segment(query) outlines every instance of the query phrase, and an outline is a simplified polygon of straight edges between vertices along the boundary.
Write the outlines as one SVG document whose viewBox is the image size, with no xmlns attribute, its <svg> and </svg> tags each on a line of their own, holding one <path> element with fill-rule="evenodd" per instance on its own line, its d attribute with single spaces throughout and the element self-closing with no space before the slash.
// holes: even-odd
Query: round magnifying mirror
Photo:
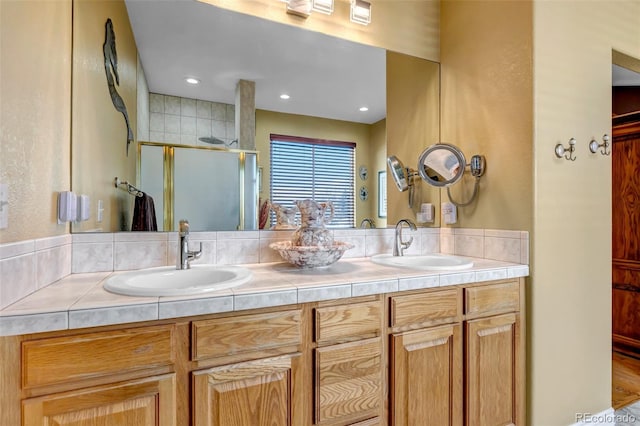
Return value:
<svg viewBox="0 0 640 426">
<path fill-rule="evenodd" d="M 395 155 L 390 155 L 387 160 L 393 179 L 399 191 L 403 192 L 407 190 L 409 186 L 407 172 L 406 174 L 406 169 L 403 164 Z"/>
<path fill-rule="evenodd" d="M 461 150 L 454 146 L 449 144 L 440 143 L 431 146 L 422 152 L 418 160 L 418 171 L 422 179 L 431 185 L 438 187 L 446 187 L 452 185 L 462 178 L 466 164 L 466 160 Z"/>
</svg>

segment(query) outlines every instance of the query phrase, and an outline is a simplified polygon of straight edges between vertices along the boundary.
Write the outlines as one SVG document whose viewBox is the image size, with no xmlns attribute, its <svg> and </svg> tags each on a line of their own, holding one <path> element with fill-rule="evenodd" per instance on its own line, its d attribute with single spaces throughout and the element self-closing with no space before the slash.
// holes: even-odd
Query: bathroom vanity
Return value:
<svg viewBox="0 0 640 426">
<path fill-rule="evenodd" d="M 356 284 L 353 276 L 311 277 L 262 268 L 254 276 L 254 281 L 298 280 L 296 304 L 273 295 L 271 306 L 245 309 L 237 302 L 225 312 L 133 322 L 122 321 L 107 325 L 0 337 L 2 411 L 0 421 L 3 425 L 188 425 L 246 426 L 251 425 L 524 425 L 524 304 L 524 276 L 528 274 L 527 266 L 485 261 L 483 265 L 458 274 L 407 271 L 366 263 L 367 271 Z M 302 301 L 312 294 L 301 289 L 318 290 L 314 301 Z M 362 262 L 346 260 L 340 264 L 363 266 Z M 373 275 L 385 280 L 367 283 Z M 341 298 L 332 292 L 347 289 Z"/>
</svg>

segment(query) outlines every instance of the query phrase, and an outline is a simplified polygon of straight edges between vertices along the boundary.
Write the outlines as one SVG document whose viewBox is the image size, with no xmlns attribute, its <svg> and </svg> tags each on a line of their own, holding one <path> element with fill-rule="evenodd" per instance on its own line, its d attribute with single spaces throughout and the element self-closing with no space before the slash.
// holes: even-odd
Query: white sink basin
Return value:
<svg viewBox="0 0 640 426">
<path fill-rule="evenodd" d="M 178 270 L 173 266 L 154 268 L 127 272 L 110 277 L 104 284 L 105 291 L 130 296 L 175 296 L 200 294 L 235 287 L 247 282 L 251 279 L 251 271 L 245 268 L 236 266 L 206 265 L 192 265 L 191 269 Z"/>
<path fill-rule="evenodd" d="M 370 257 L 371 261 L 377 264 L 401 268 L 439 271 L 462 270 L 472 268 L 473 262 L 467 259 L 458 256 L 437 254 L 423 255 L 413 255 L 395 256 L 388 254 L 381 254 Z"/>
</svg>

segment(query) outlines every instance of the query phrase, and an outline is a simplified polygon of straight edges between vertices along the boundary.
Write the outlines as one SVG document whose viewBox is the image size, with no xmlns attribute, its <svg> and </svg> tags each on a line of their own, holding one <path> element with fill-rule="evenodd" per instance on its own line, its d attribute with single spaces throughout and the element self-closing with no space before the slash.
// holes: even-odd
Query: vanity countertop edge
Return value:
<svg viewBox="0 0 640 426">
<path fill-rule="evenodd" d="M 104 272 L 72 274 L 0 310 L 0 336 L 7 336 L 139 322 L 273 307 L 328 300 L 406 291 L 524 277 L 529 275 L 529 265 L 469 257 L 474 263 L 472 268 L 460 271 L 432 271 L 394 268 L 375 264 L 366 258 L 350 258 L 341 260 L 329 268 L 305 270 L 298 269 L 285 263 L 265 263 L 240 265 L 251 270 L 253 277 L 249 282 L 233 289 L 217 291 L 199 295 L 176 297 L 135 297 L 112 294 L 103 289 L 103 283 L 109 276 L 123 272 Z"/>
</svg>

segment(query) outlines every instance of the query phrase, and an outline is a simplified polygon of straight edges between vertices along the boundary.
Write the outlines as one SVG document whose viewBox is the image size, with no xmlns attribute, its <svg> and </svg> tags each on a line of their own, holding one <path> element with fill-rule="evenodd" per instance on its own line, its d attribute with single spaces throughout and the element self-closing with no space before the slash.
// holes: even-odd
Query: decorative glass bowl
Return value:
<svg viewBox="0 0 640 426">
<path fill-rule="evenodd" d="M 311 246 L 299 246 L 293 245 L 291 241 L 275 242 L 270 244 L 269 247 L 277 251 L 283 259 L 296 266 L 302 268 L 317 268 L 331 265 L 340 259 L 346 250 L 353 248 L 354 244 L 343 242 L 333 242 L 333 245 L 329 247 Z"/>
</svg>

